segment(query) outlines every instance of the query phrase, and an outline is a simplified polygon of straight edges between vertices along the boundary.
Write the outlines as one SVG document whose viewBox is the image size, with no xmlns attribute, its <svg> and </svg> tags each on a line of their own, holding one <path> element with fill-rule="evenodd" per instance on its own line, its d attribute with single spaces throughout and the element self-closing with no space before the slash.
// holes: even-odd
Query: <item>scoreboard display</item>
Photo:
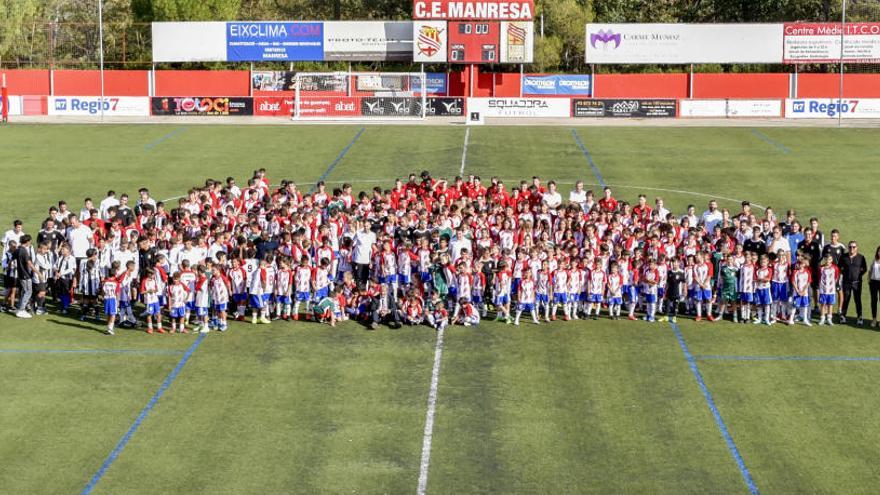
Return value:
<svg viewBox="0 0 880 495">
<path fill-rule="evenodd" d="M 448 24 L 449 34 L 448 63 L 457 63 L 490 64 L 500 62 L 500 23 L 485 21 L 453 21 Z"/>
</svg>

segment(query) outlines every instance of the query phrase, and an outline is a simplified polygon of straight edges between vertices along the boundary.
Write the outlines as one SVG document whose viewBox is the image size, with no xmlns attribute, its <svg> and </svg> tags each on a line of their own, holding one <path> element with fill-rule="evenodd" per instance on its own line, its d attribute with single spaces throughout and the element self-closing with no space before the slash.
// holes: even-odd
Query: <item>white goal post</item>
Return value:
<svg viewBox="0 0 880 495">
<path fill-rule="evenodd" d="M 294 78 L 295 95 L 294 120 L 334 120 L 413 119 L 425 119 L 427 112 L 427 95 L 426 74 L 422 72 L 412 73 L 372 72 L 300 72 Z"/>
</svg>

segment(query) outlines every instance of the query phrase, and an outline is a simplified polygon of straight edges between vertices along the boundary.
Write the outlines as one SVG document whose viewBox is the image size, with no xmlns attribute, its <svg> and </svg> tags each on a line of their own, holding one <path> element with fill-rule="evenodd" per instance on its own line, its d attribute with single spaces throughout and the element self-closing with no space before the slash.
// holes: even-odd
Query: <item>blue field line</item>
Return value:
<svg viewBox="0 0 880 495">
<path fill-rule="evenodd" d="M 365 130 L 362 126 L 352 140 L 339 154 L 336 158 L 319 178 L 309 191 L 309 195 L 317 190 L 317 183 L 325 180 L 342 160 L 359 139 Z"/>
<path fill-rule="evenodd" d="M 703 360 L 707 361 L 711 360 L 734 361 L 813 361 L 866 362 L 880 362 L 880 357 L 830 356 L 747 356 L 725 355 L 699 355 L 694 358 L 699 361 Z"/>
<path fill-rule="evenodd" d="M 86 495 L 90 494 L 97 484 L 120 454 L 127 444 L 162 396 L 177 377 L 187 362 L 203 341 L 206 334 L 200 333 L 175 367 L 166 378 L 160 387 L 140 413 L 128 430 L 108 456 L 83 490 L 81 494 Z"/>
<path fill-rule="evenodd" d="M 736 445 L 716 405 L 711 393 L 707 387 L 698 368 L 695 357 L 691 353 L 677 324 L 671 323 L 672 328 L 692 372 L 697 382 L 731 454 L 734 459 L 747 486 L 751 494 L 755 495 L 760 494 L 757 486 L 752 478 Z"/>
<path fill-rule="evenodd" d="M 149 152 L 160 144 L 169 139 L 175 136 L 180 134 L 186 130 L 186 127 L 180 127 L 171 131 L 157 139 L 145 145 L 144 150 L 145 152 Z"/>
<path fill-rule="evenodd" d="M 606 188 L 606 184 L 597 166 L 596 165 L 590 152 L 583 142 L 575 129 L 571 129 L 571 132 L 577 144 L 581 150 L 588 162 L 594 175 L 596 177 L 599 184 L 602 188 Z"/>
<path fill-rule="evenodd" d="M 161 349 L 0 349 L 0 354 L 115 354 L 138 355 L 179 355 L 184 353 L 184 350 Z"/>
<path fill-rule="evenodd" d="M 751 133 L 763 141 L 775 147 L 785 154 L 789 154 L 791 151 L 788 147 L 784 145 L 779 142 L 774 140 L 761 131 L 752 128 Z"/>
</svg>

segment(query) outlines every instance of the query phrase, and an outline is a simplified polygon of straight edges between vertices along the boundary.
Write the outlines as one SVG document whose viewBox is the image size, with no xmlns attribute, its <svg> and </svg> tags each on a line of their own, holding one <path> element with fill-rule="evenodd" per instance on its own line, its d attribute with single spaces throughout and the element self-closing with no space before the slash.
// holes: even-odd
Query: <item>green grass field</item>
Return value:
<svg viewBox="0 0 880 495">
<path fill-rule="evenodd" d="M 475 329 L 451 328 L 445 332 L 427 483 L 427 493 L 749 493 L 745 472 L 755 493 L 876 493 L 880 481 L 877 458 L 880 415 L 880 335 L 865 327 L 763 327 L 683 321 L 678 325 L 604 321 L 517 327 L 484 323 Z M 232 325 L 229 332 L 205 336 L 151 336 L 121 329 L 114 338 L 103 335 L 99 326 L 51 315 L 25 322 L 0 314 L 0 492 L 13 494 L 300 493 L 412 493 L 417 487 L 437 334 L 426 327 L 366 332 L 356 323 L 330 328 L 308 324 Z M 844 240 L 857 239 L 868 257 L 880 241 L 877 225 L 876 130 L 705 128 L 578 128 L 582 150 L 569 127 L 484 127 L 471 129 L 464 172 L 515 180 L 535 175 L 563 182 L 609 183 L 617 196 L 633 201 L 639 193 L 662 197 L 675 213 L 693 202 L 701 212 L 711 196 L 735 212 L 742 198 L 782 212 L 793 207 L 802 219 L 819 216 L 822 230 L 841 229 Z M 108 189 L 131 193 L 147 185 L 158 199 L 176 197 L 208 177 L 245 179 L 254 168 L 266 167 L 272 180 L 352 182 L 358 190 L 426 169 L 451 179 L 462 169 L 464 126 L 367 126 L 355 141 L 361 126 L 315 126 L 15 125 L 0 128 L 2 181 L 0 228 L 20 217 L 31 234 L 51 204 L 65 198 L 77 212 L 84 197 L 102 198 Z M 719 427 L 719 418 L 727 428 L 729 443 Z"/>
</svg>

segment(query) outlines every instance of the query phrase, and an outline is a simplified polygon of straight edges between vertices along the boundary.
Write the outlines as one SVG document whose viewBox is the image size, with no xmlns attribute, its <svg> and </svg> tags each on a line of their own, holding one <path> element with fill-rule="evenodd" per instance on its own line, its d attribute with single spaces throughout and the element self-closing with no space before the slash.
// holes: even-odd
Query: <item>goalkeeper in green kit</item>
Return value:
<svg viewBox="0 0 880 495">
<path fill-rule="evenodd" d="M 718 292 L 720 299 L 720 310 L 719 319 L 723 319 L 728 309 L 732 312 L 733 322 L 738 324 L 737 307 L 737 287 L 739 272 L 730 254 L 725 254 L 721 266 L 718 279 Z"/>
</svg>

